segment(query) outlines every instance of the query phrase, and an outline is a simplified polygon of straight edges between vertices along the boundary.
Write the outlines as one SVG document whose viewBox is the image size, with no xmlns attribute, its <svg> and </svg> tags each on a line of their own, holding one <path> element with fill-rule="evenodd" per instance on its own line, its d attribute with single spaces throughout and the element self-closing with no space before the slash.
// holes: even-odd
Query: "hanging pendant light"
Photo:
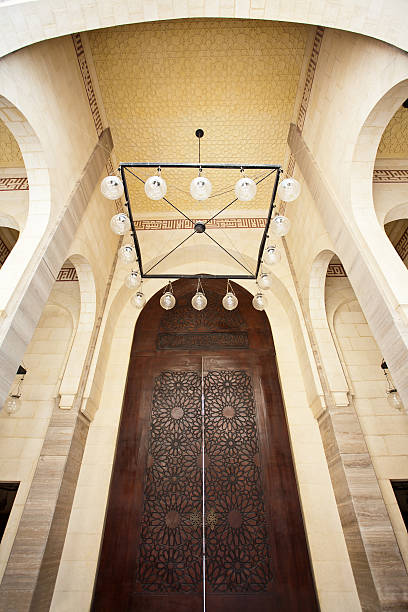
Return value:
<svg viewBox="0 0 408 612">
<path fill-rule="evenodd" d="M 163 309 L 168 310 L 172 309 L 175 305 L 176 304 L 176 300 L 174 296 L 173 291 L 172 283 L 169 281 L 160 299 L 160 304 Z"/>
<path fill-rule="evenodd" d="M 140 291 L 137 292 L 137 293 L 133 295 L 130 301 L 133 306 L 138 309 L 142 309 L 145 305 L 146 303 L 146 299 L 144 294 Z"/>
<path fill-rule="evenodd" d="M 190 193 L 193 198 L 198 201 L 203 201 L 209 198 L 211 194 L 212 190 L 212 185 L 210 181 L 205 177 L 200 175 L 192 180 L 190 184 Z"/>
<path fill-rule="evenodd" d="M 231 311 L 235 309 L 238 305 L 238 300 L 236 296 L 232 286 L 228 278 L 227 283 L 227 292 L 223 298 L 222 303 L 223 306 L 226 310 Z"/>
<path fill-rule="evenodd" d="M 280 250 L 277 246 L 273 245 L 268 245 L 265 250 L 264 255 L 264 260 L 266 264 L 270 265 L 274 265 L 280 262 L 281 260 L 281 254 Z"/>
<path fill-rule="evenodd" d="M 401 412 L 406 412 L 404 407 L 400 396 L 391 379 L 387 364 L 383 358 L 381 365 L 386 379 L 387 384 L 386 395 L 387 400 L 391 408 L 395 409 Z"/>
<path fill-rule="evenodd" d="M 133 263 L 136 259 L 136 255 L 134 246 L 132 244 L 128 243 L 123 246 L 119 249 L 118 256 L 121 262 L 126 264 Z"/>
<path fill-rule="evenodd" d="M 271 289 L 272 285 L 272 279 L 270 274 L 263 271 L 262 270 L 258 278 L 258 286 L 262 289 L 266 290 Z"/>
<path fill-rule="evenodd" d="M 270 225 L 270 229 L 273 234 L 277 236 L 283 237 L 289 232 L 291 224 L 289 219 L 282 215 L 276 215 L 272 220 Z"/>
<path fill-rule="evenodd" d="M 103 196 L 110 200 L 117 200 L 123 195 L 124 191 L 124 187 L 122 181 L 116 175 L 111 175 L 106 177 L 102 180 L 100 188 Z"/>
<path fill-rule="evenodd" d="M 146 194 L 150 199 L 155 200 L 159 200 L 165 196 L 167 192 L 167 185 L 165 180 L 161 176 L 159 167 L 157 175 L 151 176 L 146 180 L 144 189 Z"/>
<path fill-rule="evenodd" d="M 255 309 L 259 311 L 263 311 L 266 306 L 267 302 L 264 296 L 261 292 L 258 292 L 254 297 L 252 301 L 252 304 Z"/>
<path fill-rule="evenodd" d="M 279 185 L 277 190 L 277 194 L 280 199 L 285 202 L 291 202 L 295 200 L 299 197 L 301 190 L 300 184 L 297 180 L 292 177 L 283 180 Z"/>
<path fill-rule="evenodd" d="M 21 407 L 22 402 L 21 400 L 21 396 L 19 395 L 14 394 L 10 394 L 7 399 L 5 403 L 5 410 L 7 414 L 12 415 L 16 413 Z"/>
<path fill-rule="evenodd" d="M 130 231 L 131 226 L 129 218 L 125 213 L 118 213 L 112 217 L 110 222 L 110 226 L 113 232 L 117 235 L 123 235 L 129 231 Z"/>
<path fill-rule="evenodd" d="M 14 414 L 21 408 L 22 402 L 21 398 L 22 394 L 22 387 L 24 380 L 25 375 L 27 371 L 21 364 L 18 369 L 17 374 L 19 377 L 16 389 L 8 395 L 7 399 L 4 405 L 4 408 L 8 415 L 10 416 Z"/>
<path fill-rule="evenodd" d="M 252 200 L 256 196 L 257 187 L 256 183 L 251 179 L 247 177 L 242 176 L 235 185 L 235 194 L 238 200 L 247 202 Z M 243 174 L 244 172 L 242 169 L 241 171 Z"/>
<path fill-rule="evenodd" d="M 194 308 L 199 311 L 203 310 L 207 305 L 207 299 L 204 292 L 201 282 L 201 279 L 198 279 L 196 294 L 192 297 L 191 303 L 193 307 Z"/>
<path fill-rule="evenodd" d="M 140 286 L 141 282 L 141 276 L 139 272 L 134 270 L 132 270 L 125 278 L 124 284 L 128 289 L 132 289 L 132 290 L 136 289 Z"/>
</svg>

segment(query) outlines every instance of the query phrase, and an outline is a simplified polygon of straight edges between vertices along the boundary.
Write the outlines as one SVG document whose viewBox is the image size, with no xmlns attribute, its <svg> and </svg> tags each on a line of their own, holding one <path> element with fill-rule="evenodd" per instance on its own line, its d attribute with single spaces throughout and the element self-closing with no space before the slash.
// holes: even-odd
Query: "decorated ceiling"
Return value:
<svg viewBox="0 0 408 612">
<path fill-rule="evenodd" d="M 201 161 L 220 163 L 284 164 L 288 129 L 293 116 L 295 100 L 310 27 L 304 25 L 247 20 L 218 20 L 196 19 L 138 24 L 89 32 L 88 38 L 107 119 L 112 131 L 117 161 L 197 162 L 198 144 L 194 131 L 201 127 L 205 132 L 201 147 Z M 163 172 L 171 191 L 171 198 L 191 212 L 195 205 L 188 193 L 189 184 L 196 171 L 167 171 Z M 206 173 L 216 192 L 228 191 L 239 176 L 239 171 L 227 176 L 224 172 L 211 170 Z M 131 194 L 143 211 L 163 214 L 167 210 L 162 202 L 148 201 L 136 180 Z M 264 210 L 269 201 L 271 184 L 259 186 L 259 195 L 254 202 L 240 203 L 233 208 Z M 228 199 L 216 198 L 206 202 L 207 210 L 221 207 Z M 150 172 L 139 172 L 140 178 L 146 178 Z"/>
<path fill-rule="evenodd" d="M 13 168 L 24 167 L 24 163 L 22 157 L 19 147 L 14 137 L 1 119 L 0 121 L 0 167 L 8 167 Z"/>
</svg>

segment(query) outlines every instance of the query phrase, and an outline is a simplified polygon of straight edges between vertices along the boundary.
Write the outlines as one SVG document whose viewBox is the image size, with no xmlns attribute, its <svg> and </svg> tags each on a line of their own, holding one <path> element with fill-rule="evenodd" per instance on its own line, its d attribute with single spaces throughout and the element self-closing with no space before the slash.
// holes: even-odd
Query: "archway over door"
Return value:
<svg viewBox="0 0 408 612">
<path fill-rule="evenodd" d="M 220 305 L 225 291 L 225 281 L 209 280 L 204 282 L 208 305 L 204 311 L 196 312 L 190 302 L 196 286 L 196 281 L 183 279 L 173 284 L 178 303 L 172 311 L 163 311 L 159 304 L 160 292 L 151 299 L 138 319 L 134 334 L 92 609 L 99 612 L 115 609 L 149 612 L 202 611 L 205 584 L 206 609 L 210 612 L 268 611 L 274 609 L 306 612 L 318 609 L 310 565 L 270 327 L 265 313 L 252 309 L 252 295 L 241 287 L 235 286 L 239 307 L 230 313 Z M 205 536 L 205 565 L 202 557 L 203 523 Z M 203 514 L 203 463 L 204 473 L 205 501 Z"/>
</svg>

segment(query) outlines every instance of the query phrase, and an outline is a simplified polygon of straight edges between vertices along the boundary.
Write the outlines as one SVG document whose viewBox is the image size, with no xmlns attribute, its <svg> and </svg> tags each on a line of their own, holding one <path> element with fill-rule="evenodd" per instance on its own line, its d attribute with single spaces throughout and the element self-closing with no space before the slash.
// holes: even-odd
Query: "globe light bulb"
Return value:
<svg viewBox="0 0 408 612">
<path fill-rule="evenodd" d="M 161 296 L 160 300 L 160 304 L 163 309 L 168 310 L 172 309 L 175 305 L 176 304 L 176 300 L 172 292 L 171 291 L 167 291 Z"/>
<path fill-rule="evenodd" d="M 212 186 L 211 182 L 206 177 L 198 176 L 191 181 L 190 188 L 190 194 L 195 200 L 202 201 L 206 200 L 211 194 L 212 190 Z"/>
<path fill-rule="evenodd" d="M 143 293 L 142 292 L 138 292 L 132 296 L 130 300 L 132 305 L 138 309 L 142 309 L 146 303 L 146 299 Z"/>
<path fill-rule="evenodd" d="M 287 217 L 280 215 L 276 215 L 272 220 L 270 226 L 271 232 L 277 236 L 283 237 L 289 232 L 291 224 L 289 219 Z"/>
<path fill-rule="evenodd" d="M 279 263 L 281 260 L 281 254 L 280 250 L 277 246 L 271 245 L 270 245 L 266 247 L 264 254 L 263 259 L 266 264 L 273 265 Z"/>
<path fill-rule="evenodd" d="M 136 260 L 136 255 L 135 250 L 132 244 L 126 244 L 119 249 L 118 258 L 119 256 L 120 261 L 127 264 L 132 263 Z"/>
<path fill-rule="evenodd" d="M 110 200 L 117 200 L 123 195 L 124 191 L 124 187 L 122 181 L 116 176 L 112 175 L 106 177 L 102 180 L 100 188 L 103 196 Z"/>
<path fill-rule="evenodd" d="M 267 290 L 271 288 L 272 286 L 272 279 L 270 275 L 270 274 L 263 272 L 259 275 L 258 280 L 258 284 L 261 289 Z"/>
<path fill-rule="evenodd" d="M 203 310 L 206 307 L 207 303 L 207 299 L 203 293 L 199 291 L 197 291 L 197 292 L 193 297 L 191 301 L 192 307 L 199 311 Z"/>
<path fill-rule="evenodd" d="M 132 270 L 131 273 L 126 276 L 124 281 L 125 285 L 127 288 L 132 290 L 136 289 L 140 286 L 141 282 L 141 277 L 138 271 Z"/>
<path fill-rule="evenodd" d="M 254 297 L 252 301 L 252 304 L 255 309 L 259 311 L 263 311 L 266 305 L 266 300 L 262 293 L 257 293 Z"/>
<path fill-rule="evenodd" d="M 118 213 L 112 217 L 110 222 L 110 226 L 113 232 L 118 235 L 123 235 L 130 230 L 131 226 L 129 218 L 125 213 Z"/>
<path fill-rule="evenodd" d="M 222 304 L 225 309 L 229 311 L 230 311 L 234 310 L 237 306 L 238 304 L 238 300 L 236 296 L 231 292 L 227 292 L 225 296 L 223 297 Z"/>
<path fill-rule="evenodd" d="M 404 412 L 404 407 L 402 403 L 402 401 L 396 389 L 389 389 L 391 390 L 387 390 L 387 400 L 389 404 L 392 408 L 397 410 L 401 412 Z"/>
<path fill-rule="evenodd" d="M 148 178 L 145 183 L 145 192 L 148 197 L 153 200 L 159 200 L 165 196 L 167 191 L 167 187 L 166 182 L 161 176 L 156 175 Z"/>
<path fill-rule="evenodd" d="M 237 182 L 235 186 L 235 194 L 239 201 L 251 201 L 255 197 L 257 189 L 256 183 L 252 179 L 245 177 L 241 177 Z"/>
<path fill-rule="evenodd" d="M 21 396 L 12 394 L 10 395 L 9 395 L 5 403 L 5 408 L 6 412 L 10 415 L 14 414 L 20 409 L 21 405 Z"/>
<path fill-rule="evenodd" d="M 280 199 L 285 202 L 291 202 L 295 200 L 299 197 L 301 191 L 301 187 L 299 182 L 295 179 L 291 177 L 292 178 L 287 178 L 282 181 L 279 185 L 277 190 L 277 194 Z"/>
</svg>

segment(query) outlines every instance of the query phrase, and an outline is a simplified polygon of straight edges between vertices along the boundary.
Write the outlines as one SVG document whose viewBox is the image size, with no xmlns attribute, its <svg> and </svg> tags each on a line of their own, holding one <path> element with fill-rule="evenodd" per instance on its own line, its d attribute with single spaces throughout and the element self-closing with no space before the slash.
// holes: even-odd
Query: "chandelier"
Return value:
<svg viewBox="0 0 408 612">
<path fill-rule="evenodd" d="M 131 303 L 140 310 L 147 303 L 142 288 L 143 279 L 167 279 L 160 301 L 162 308 L 169 310 L 175 306 L 176 299 L 170 279 L 184 278 L 197 279 L 196 292 L 191 301 L 193 308 L 200 311 L 206 307 L 207 301 L 202 281 L 207 278 L 226 279 L 226 293 L 221 303 L 226 310 L 234 310 L 239 303 L 229 280 L 254 280 L 257 287 L 252 303 L 255 310 L 264 310 L 266 303 L 264 292 L 272 287 L 272 277 L 264 266 L 273 266 L 280 262 L 281 254 L 275 240 L 286 235 L 290 228 L 290 219 L 276 212 L 275 200 L 277 195 L 283 202 L 293 202 L 300 194 L 300 183 L 294 178 L 280 179 L 282 172 L 281 166 L 274 164 L 221 164 L 201 163 L 201 139 L 205 133 L 199 128 L 195 133 L 198 139 L 198 163 L 166 163 L 138 162 L 120 163 L 116 174 L 105 177 L 101 184 L 101 192 L 108 200 L 118 200 L 124 195 L 127 213 L 121 212 L 113 216 L 110 223 L 112 231 L 119 236 L 130 235 L 130 239 L 120 247 L 118 255 L 120 261 L 133 267 L 123 280 L 126 287 L 137 292 L 131 296 Z M 178 214 L 189 234 L 163 255 L 157 256 L 146 270 L 136 226 L 138 220 L 134 205 L 132 206 L 128 181 L 132 176 L 139 186 L 143 186 L 144 193 L 133 201 L 145 196 L 152 201 L 161 201 L 165 206 Z M 267 216 L 262 220 L 262 232 L 257 250 L 256 265 L 251 267 L 244 259 L 242 251 L 234 253 L 211 234 L 209 227 L 219 220 L 221 213 L 233 209 L 234 204 L 256 200 L 259 184 L 262 188 L 269 183 L 270 187 L 265 210 Z M 156 268 L 177 250 L 194 237 L 200 236 L 204 242 L 208 240 L 239 269 L 239 273 L 234 269 L 228 274 L 196 274 L 159 273 Z M 174 192 L 183 199 L 190 198 L 198 208 L 212 199 L 233 195 L 214 211 L 209 207 L 204 218 L 197 219 L 169 196 L 166 172 L 178 172 L 182 170 L 196 170 L 196 175 L 191 181 L 187 192 L 187 185 L 172 184 Z M 212 182 L 204 173 L 211 175 L 211 171 L 220 172 L 230 171 L 235 174 L 234 185 L 223 184 L 214 191 Z M 139 176 L 142 169 L 155 169 L 154 173 L 147 177 Z M 255 176 L 251 177 L 246 174 L 254 172 Z"/>
</svg>

